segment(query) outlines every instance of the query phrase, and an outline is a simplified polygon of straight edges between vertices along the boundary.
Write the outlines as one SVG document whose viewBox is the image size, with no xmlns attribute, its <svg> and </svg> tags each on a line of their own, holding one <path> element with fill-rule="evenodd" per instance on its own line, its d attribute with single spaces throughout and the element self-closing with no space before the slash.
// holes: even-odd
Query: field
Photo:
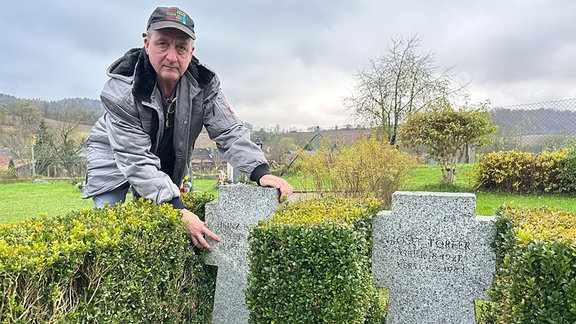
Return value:
<svg viewBox="0 0 576 324">
<path fill-rule="evenodd" d="M 4 223 L 21 220 L 25 218 L 38 216 L 43 213 L 49 216 L 61 215 L 71 210 L 83 208 L 92 208 L 92 201 L 80 199 L 82 194 L 72 183 L 62 182 L 58 183 L 25 183 L 0 185 L 0 223 Z M 410 182 L 399 190 L 416 191 L 471 192 L 476 194 L 477 200 L 477 214 L 487 216 L 494 215 L 495 210 L 504 203 L 512 203 L 516 206 L 527 206 L 531 207 L 545 205 L 559 208 L 576 213 L 576 201 L 574 196 L 566 196 L 554 194 L 534 194 L 518 195 L 506 193 L 474 191 L 473 165 L 463 165 L 457 177 L 456 186 L 449 186 L 442 184 L 440 168 L 424 165 L 414 169 Z M 292 175 L 285 178 L 298 190 L 311 189 L 310 181 L 301 177 Z M 195 190 L 206 191 L 217 194 L 215 187 L 216 180 L 195 180 Z"/>
</svg>

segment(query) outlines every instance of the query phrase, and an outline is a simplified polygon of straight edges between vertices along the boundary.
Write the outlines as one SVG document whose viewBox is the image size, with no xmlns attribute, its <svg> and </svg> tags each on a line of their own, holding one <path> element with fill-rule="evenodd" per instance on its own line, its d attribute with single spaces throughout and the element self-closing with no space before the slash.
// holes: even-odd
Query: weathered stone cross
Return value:
<svg viewBox="0 0 576 324">
<path fill-rule="evenodd" d="M 259 220 L 269 219 L 278 206 L 278 189 L 237 184 L 220 187 L 218 201 L 206 204 L 206 226 L 221 237 L 221 242 L 207 240 L 213 249 L 207 255 L 206 263 L 218 266 L 212 322 L 217 324 L 230 323 L 248 323 L 249 314 L 245 302 L 245 290 L 247 286 L 248 263 L 247 254 L 249 249 L 248 240 L 249 228 L 257 224 Z"/>
<path fill-rule="evenodd" d="M 491 246 L 495 229 L 490 217 L 476 217 L 474 194 L 457 193 L 397 192 L 393 194 L 392 211 L 381 212 L 374 218 L 373 277 L 374 286 L 390 288 L 390 296 L 387 323 L 391 324 L 434 323 L 476 323 L 474 303 L 474 299 L 487 299 L 486 291 L 490 286 L 495 267 L 495 256 Z"/>
</svg>

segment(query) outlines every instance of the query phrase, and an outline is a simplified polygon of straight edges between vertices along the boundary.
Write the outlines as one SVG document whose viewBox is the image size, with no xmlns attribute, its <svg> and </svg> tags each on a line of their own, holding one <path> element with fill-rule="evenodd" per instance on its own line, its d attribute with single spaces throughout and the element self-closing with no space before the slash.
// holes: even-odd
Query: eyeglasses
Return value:
<svg viewBox="0 0 576 324">
<path fill-rule="evenodd" d="M 166 110 L 165 117 L 165 129 L 167 129 L 173 126 L 174 122 L 174 115 L 175 105 L 177 98 L 177 96 L 170 101 L 168 101 L 168 106 Z"/>
</svg>

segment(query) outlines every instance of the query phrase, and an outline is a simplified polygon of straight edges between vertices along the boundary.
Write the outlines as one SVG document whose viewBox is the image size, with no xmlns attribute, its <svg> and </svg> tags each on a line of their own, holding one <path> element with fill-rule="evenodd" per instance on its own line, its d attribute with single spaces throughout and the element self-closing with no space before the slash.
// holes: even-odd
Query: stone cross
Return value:
<svg viewBox="0 0 576 324">
<path fill-rule="evenodd" d="M 247 286 L 248 263 L 247 254 L 249 248 L 248 241 L 249 228 L 257 224 L 259 220 L 269 219 L 278 206 L 278 190 L 273 188 L 266 188 L 241 184 L 220 186 L 218 201 L 206 204 L 206 226 L 221 237 L 221 242 L 216 242 L 208 238 L 208 243 L 212 246 L 212 250 L 207 254 L 206 264 L 218 266 L 212 319 L 212 323 L 220 324 L 229 323 L 248 323 L 249 314 L 245 304 L 245 290 Z"/>
<path fill-rule="evenodd" d="M 434 323 L 476 323 L 474 299 L 488 299 L 486 292 L 490 287 L 495 269 L 495 256 L 491 246 L 495 230 L 491 217 L 477 217 L 475 207 L 475 195 L 463 193 L 395 192 L 392 198 L 392 210 L 378 213 L 374 219 L 373 280 L 375 286 L 390 289 L 387 323 L 391 324 Z"/>
</svg>

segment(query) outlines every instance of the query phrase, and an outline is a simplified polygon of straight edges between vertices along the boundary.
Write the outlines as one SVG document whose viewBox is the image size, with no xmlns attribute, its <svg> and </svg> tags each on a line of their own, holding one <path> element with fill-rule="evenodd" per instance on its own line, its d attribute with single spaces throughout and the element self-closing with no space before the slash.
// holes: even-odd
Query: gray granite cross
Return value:
<svg viewBox="0 0 576 324">
<path fill-rule="evenodd" d="M 375 286 L 390 289 L 387 323 L 391 324 L 458 323 L 476 323 L 474 299 L 487 299 L 486 289 L 489 289 L 495 268 L 495 256 L 491 246 L 495 229 L 491 218 L 477 217 L 475 209 L 476 202 L 474 194 L 460 193 L 395 192 L 392 199 L 392 210 L 378 213 L 373 222 L 374 230 L 373 263 L 373 281 Z"/>
<path fill-rule="evenodd" d="M 208 238 L 208 243 L 212 246 L 212 250 L 207 254 L 206 264 L 218 266 L 212 319 L 212 323 L 220 324 L 229 323 L 237 324 L 242 323 L 248 323 L 249 313 L 245 304 L 245 290 L 247 286 L 248 263 L 247 254 L 249 248 L 248 241 L 249 228 L 257 224 L 259 220 L 269 219 L 278 206 L 278 190 L 273 188 L 265 188 L 240 184 L 220 186 L 218 201 L 206 204 L 206 226 L 221 237 L 221 242 L 216 242 Z"/>
</svg>

